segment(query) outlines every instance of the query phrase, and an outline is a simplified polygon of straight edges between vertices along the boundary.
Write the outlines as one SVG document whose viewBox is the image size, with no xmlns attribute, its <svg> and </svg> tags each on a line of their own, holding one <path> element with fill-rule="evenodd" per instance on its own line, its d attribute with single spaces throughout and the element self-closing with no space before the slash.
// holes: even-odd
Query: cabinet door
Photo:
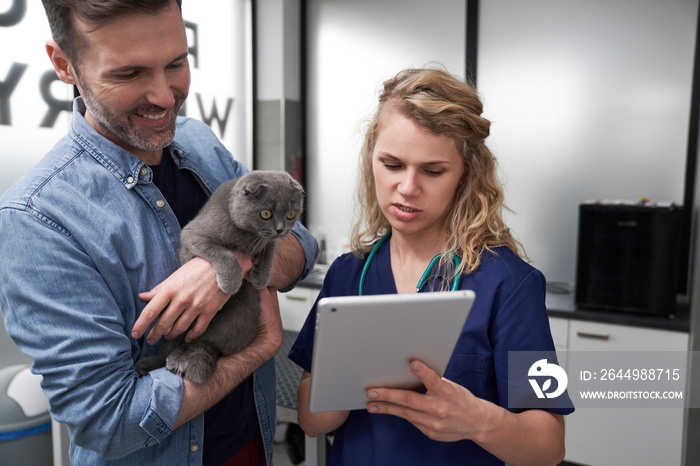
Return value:
<svg viewBox="0 0 700 466">
<path fill-rule="evenodd" d="M 570 329 L 569 350 L 574 351 L 688 351 L 688 334 L 682 332 L 653 329 L 595 322 L 571 320 Z"/>
<path fill-rule="evenodd" d="M 566 418 L 566 460 L 590 466 L 623 465 L 681 465 L 684 432 L 683 428 L 684 410 L 664 408 L 615 408 L 611 409 L 595 408 L 580 408 Z M 688 351 L 688 337 L 686 333 L 571 320 L 569 326 L 569 351 Z M 569 357 L 567 374 L 578 374 L 581 368 L 574 367 L 576 362 Z"/>
<path fill-rule="evenodd" d="M 550 317 L 550 328 L 556 351 L 559 364 L 563 369 L 567 370 L 566 352 L 568 345 L 568 333 L 569 319 L 554 317 Z"/>
<path fill-rule="evenodd" d="M 283 328 L 286 330 L 300 331 L 317 297 L 320 290 L 313 288 L 299 286 L 288 292 L 279 294 L 280 311 L 282 320 Z"/>
</svg>

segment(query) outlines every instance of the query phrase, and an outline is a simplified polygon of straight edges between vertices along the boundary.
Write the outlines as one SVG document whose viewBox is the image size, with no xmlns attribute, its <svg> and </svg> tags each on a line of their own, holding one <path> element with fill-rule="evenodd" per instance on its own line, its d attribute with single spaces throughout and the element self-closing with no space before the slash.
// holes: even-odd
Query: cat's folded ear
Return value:
<svg viewBox="0 0 700 466">
<path fill-rule="evenodd" d="M 269 185 L 261 182 L 252 182 L 250 183 L 246 183 L 243 187 L 245 195 L 249 195 L 251 196 L 258 197 L 262 194 L 269 189 Z"/>
<path fill-rule="evenodd" d="M 291 188 L 295 189 L 298 193 L 302 195 L 306 193 L 305 192 L 303 188 L 295 179 L 290 176 L 289 177 L 289 184 Z"/>
</svg>

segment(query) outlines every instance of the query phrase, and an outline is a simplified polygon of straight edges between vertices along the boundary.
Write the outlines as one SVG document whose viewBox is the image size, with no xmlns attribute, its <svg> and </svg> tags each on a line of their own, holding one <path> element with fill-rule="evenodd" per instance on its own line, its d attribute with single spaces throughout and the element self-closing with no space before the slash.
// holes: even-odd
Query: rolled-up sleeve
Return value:
<svg viewBox="0 0 700 466">
<path fill-rule="evenodd" d="M 179 409 L 182 396 L 182 377 L 176 376 L 166 369 L 162 368 L 148 374 L 144 379 L 152 381 L 151 389 L 144 392 L 151 395 L 147 408 L 139 424 L 147 434 L 152 438 L 146 443 L 146 447 L 156 443 L 161 443 L 172 431 L 172 427 L 175 423 L 179 415 Z M 173 406 L 174 402 L 177 406 Z"/>
<path fill-rule="evenodd" d="M 279 291 L 285 292 L 292 289 L 311 272 L 320 253 L 318 242 L 300 222 L 297 222 L 291 231 L 291 232 L 299 241 L 304 251 L 305 259 L 305 265 L 302 275 L 290 286 Z"/>
</svg>

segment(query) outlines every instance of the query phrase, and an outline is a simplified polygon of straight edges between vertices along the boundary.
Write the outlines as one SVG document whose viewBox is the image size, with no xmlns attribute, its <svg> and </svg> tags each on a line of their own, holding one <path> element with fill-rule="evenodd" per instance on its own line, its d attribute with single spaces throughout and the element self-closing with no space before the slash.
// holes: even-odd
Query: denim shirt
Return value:
<svg viewBox="0 0 700 466">
<path fill-rule="evenodd" d="M 202 461 L 204 415 L 200 415 L 173 433 L 183 396 L 183 379 L 162 368 L 138 379 L 133 364 L 139 357 L 155 353 L 158 347 L 130 337 L 131 329 L 146 303 L 138 298 L 138 293 L 154 288 L 178 268 L 177 252 L 180 230 L 177 219 L 152 181 L 152 171 L 138 158 L 98 134 L 84 118 L 85 108 L 80 98 L 75 99 L 71 129 L 41 161 L 0 199 L 0 303 L 7 331 L 23 352 L 33 359 L 32 371 L 43 376 L 42 387 L 49 399 L 52 418 L 67 425 L 71 438 L 70 456 L 73 465 L 113 464 L 142 466 L 146 464 L 199 465 Z M 234 159 L 207 126 L 199 121 L 179 117 L 171 150 L 177 166 L 191 170 L 209 194 L 227 180 L 243 175 L 248 170 Z M 274 359 L 269 361 L 254 373 L 255 402 L 268 461 L 271 465 L 276 408 Z M 293 232 L 303 246 L 306 257 L 305 277 L 318 255 L 316 240 L 298 223 Z"/>
</svg>

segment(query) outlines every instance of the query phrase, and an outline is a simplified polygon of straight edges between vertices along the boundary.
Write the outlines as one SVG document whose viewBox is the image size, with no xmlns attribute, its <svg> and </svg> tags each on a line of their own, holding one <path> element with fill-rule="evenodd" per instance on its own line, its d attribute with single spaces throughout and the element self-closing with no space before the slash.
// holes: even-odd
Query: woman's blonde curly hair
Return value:
<svg viewBox="0 0 700 466">
<path fill-rule="evenodd" d="M 507 247 L 524 257 L 522 245 L 514 238 L 503 220 L 502 212 L 505 208 L 503 191 L 498 181 L 496 160 L 484 142 L 490 131 L 490 121 L 481 116 L 483 107 L 476 91 L 472 86 L 455 78 L 442 69 L 407 69 L 385 82 L 379 100 L 379 106 L 366 132 L 360 158 L 357 192 L 357 220 L 351 234 L 351 248 L 360 256 L 370 251 L 376 241 L 391 228 L 378 205 L 372 167 L 372 156 L 384 117 L 391 112 L 397 112 L 435 134 L 447 136 L 453 140 L 463 161 L 464 175 L 458 187 L 444 226 L 445 245 L 442 258 L 447 261 L 456 253 L 461 259 L 460 272 L 470 273 L 480 266 L 482 252 L 501 246 Z"/>
</svg>

